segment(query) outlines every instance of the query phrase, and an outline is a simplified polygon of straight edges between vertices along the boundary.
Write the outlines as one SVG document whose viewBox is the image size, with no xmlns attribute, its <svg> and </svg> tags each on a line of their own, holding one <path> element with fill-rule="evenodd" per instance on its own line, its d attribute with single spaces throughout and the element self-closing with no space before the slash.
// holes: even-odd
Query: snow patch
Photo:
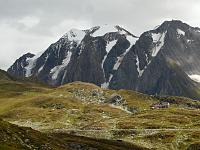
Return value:
<svg viewBox="0 0 200 150">
<path fill-rule="evenodd" d="M 147 64 L 149 64 L 149 61 L 148 56 L 149 55 L 145 54 Z"/>
<path fill-rule="evenodd" d="M 43 64 L 43 66 L 39 68 L 38 73 L 39 73 L 43 70 L 44 66 Z"/>
<path fill-rule="evenodd" d="M 107 55 L 113 47 L 115 44 L 116 46 L 117 40 L 113 40 L 115 41 L 108 42 L 106 47 Z"/>
<path fill-rule="evenodd" d="M 113 76 L 114 75 L 110 74 L 108 82 L 103 82 L 105 83 L 101 84 L 101 88 L 107 89 L 109 86 L 111 79 L 112 81 Z"/>
<path fill-rule="evenodd" d="M 195 29 L 195 33 L 196 32 L 200 33 L 200 29 Z"/>
<path fill-rule="evenodd" d="M 136 56 L 136 64 L 138 73 L 138 77 L 141 77 L 144 71 L 145 70 L 140 70 L 139 64 L 140 62 L 139 63 L 139 58 L 140 57 Z"/>
<path fill-rule="evenodd" d="M 52 79 L 55 80 L 56 80 L 60 72 L 61 71 L 66 67 L 67 67 L 71 59 L 72 53 L 73 52 L 69 51 L 68 50 L 66 58 L 64 59 L 61 65 L 57 66 L 56 65 L 53 69 L 52 68 L 50 72 L 52 75 Z"/>
<path fill-rule="evenodd" d="M 25 77 L 30 77 L 32 74 L 32 70 L 36 65 L 37 60 L 43 53 L 44 52 L 39 52 L 39 53 L 35 55 L 35 56 L 31 58 L 27 58 L 26 61 L 28 64 L 28 65 L 24 67 L 25 69 Z"/>
<path fill-rule="evenodd" d="M 129 49 L 127 49 L 123 54 L 118 57 L 117 56 L 117 60 L 113 68 L 113 70 L 118 70 L 119 66 L 120 66 L 122 61 L 123 61 L 124 56 L 125 56 Z"/>
<path fill-rule="evenodd" d="M 82 41 L 80 45 L 80 49 L 79 56 L 81 55 L 85 47 L 85 45 L 83 41 Z M 71 46 L 70 49 L 72 49 Z"/>
<path fill-rule="evenodd" d="M 163 46 L 164 44 L 165 37 L 167 32 L 163 33 L 152 33 L 152 36 L 153 42 L 155 45 L 152 50 L 152 55 L 151 53 L 152 57 L 155 57 Z"/>
<path fill-rule="evenodd" d="M 192 75 L 187 75 L 194 81 L 200 83 L 200 75 L 196 74 L 190 74 Z"/>
<path fill-rule="evenodd" d="M 187 39 L 187 43 L 190 44 L 195 40 Z"/>
<path fill-rule="evenodd" d="M 183 30 L 179 29 L 177 29 L 177 32 L 180 38 L 181 35 L 185 36 L 185 32 Z"/>
</svg>

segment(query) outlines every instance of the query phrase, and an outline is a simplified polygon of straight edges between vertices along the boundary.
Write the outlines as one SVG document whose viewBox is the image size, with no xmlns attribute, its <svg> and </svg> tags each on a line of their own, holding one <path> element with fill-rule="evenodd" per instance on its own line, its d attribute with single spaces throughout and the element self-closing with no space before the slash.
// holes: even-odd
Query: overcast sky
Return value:
<svg viewBox="0 0 200 150">
<path fill-rule="evenodd" d="M 23 54 L 29 52 L 36 53 L 45 50 L 51 43 L 55 42 L 65 33 L 72 28 L 84 29 L 103 24 L 116 24 L 122 26 L 134 34 L 139 35 L 144 31 L 152 29 L 166 20 L 178 19 L 191 25 L 200 27 L 200 0 L 0 0 L 0 69 L 6 69 L 19 57 Z"/>
</svg>

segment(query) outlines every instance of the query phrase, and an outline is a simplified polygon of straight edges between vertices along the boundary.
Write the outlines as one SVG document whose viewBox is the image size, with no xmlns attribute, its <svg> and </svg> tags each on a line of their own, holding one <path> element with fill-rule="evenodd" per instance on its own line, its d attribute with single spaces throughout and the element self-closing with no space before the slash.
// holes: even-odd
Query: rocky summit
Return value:
<svg viewBox="0 0 200 150">
<path fill-rule="evenodd" d="M 168 95 L 185 96 L 198 99 L 200 96 L 199 92 L 200 72 L 200 28 L 194 28 L 180 21 L 174 20 L 170 21 L 166 21 L 156 28 L 152 30 L 144 32 L 139 38 L 122 27 L 117 25 L 113 26 L 107 25 L 94 27 L 87 30 L 81 30 L 73 29 L 60 38 L 56 43 L 51 44 L 47 50 L 36 55 L 28 53 L 19 58 L 7 71 L 10 75 L 20 78 L 24 78 L 33 77 L 51 85 L 61 85 L 75 81 L 80 81 L 93 83 L 103 88 L 118 89 L 129 89 L 153 95 Z"/>
</svg>

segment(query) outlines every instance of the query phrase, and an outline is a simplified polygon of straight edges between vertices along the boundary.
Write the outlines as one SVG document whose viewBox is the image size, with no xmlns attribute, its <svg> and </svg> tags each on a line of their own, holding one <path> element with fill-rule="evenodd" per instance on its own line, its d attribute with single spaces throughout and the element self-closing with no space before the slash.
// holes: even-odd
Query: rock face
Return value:
<svg viewBox="0 0 200 150">
<path fill-rule="evenodd" d="M 46 51 L 38 55 L 27 54 L 18 59 L 8 70 L 8 74 L 19 77 L 35 77 L 49 84 L 56 85 L 60 85 L 75 81 L 80 81 L 93 83 L 104 88 L 119 89 L 128 89 L 135 90 L 149 94 L 164 95 L 177 95 L 186 96 L 194 98 L 199 98 L 198 91 L 200 79 L 200 29 L 191 27 L 188 25 L 179 21 L 173 21 L 175 20 L 165 22 L 155 29 L 150 31 L 145 32 L 138 38 L 120 26 L 110 26 L 106 25 L 92 28 L 88 30 L 80 30 L 72 29 L 55 43 L 50 46 Z"/>
</svg>

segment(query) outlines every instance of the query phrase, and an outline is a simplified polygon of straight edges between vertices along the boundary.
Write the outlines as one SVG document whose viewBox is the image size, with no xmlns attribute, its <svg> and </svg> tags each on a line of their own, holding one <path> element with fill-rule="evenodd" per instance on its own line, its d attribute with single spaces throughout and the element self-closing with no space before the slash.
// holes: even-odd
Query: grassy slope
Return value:
<svg viewBox="0 0 200 150">
<path fill-rule="evenodd" d="M 51 134 L 42 133 L 38 131 L 32 130 L 31 128 L 19 127 L 15 125 L 13 125 L 2 120 L 0 120 L 0 149 L 10 150 L 33 149 L 42 149 L 47 150 L 45 149 L 66 150 L 74 150 L 79 149 L 86 150 L 94 148 L 93 149 L 102 150 L 100 149 L 109 150 L 125 150 L 129 149 L 140 150 L 145 150 L 146 148 L 139 147 L 129 143 L 121 141 L 121 142 L 116 141 L 112 140 L 105 140 L 88 138 L 84 137 L 74 136 L 62 133 L 62 134 L 51 133 Z"/>
<path fill-rule="evenodd" d="M 10 78 L 9 75 L 4 71 L 0 69 L 0 80 L 11 80 L 11 76 Z"/>
<path fill-rule="evenodd" d="M 117 139 L 121 139 L 151 148 L 162 149 L 186 149 L 188 145 L 200 139 L 200 132 L 189 130 L 192 129 L 200 129 L 200 110 L 187 107 L 192 105 L 199 106 L 200 102 L 194 101 L 190 99 L 176 97 L 158 98 L 131 91 L 123 90 L 116 91 L 112 90 L 103 90 L 94 85 L 85 83 L 77 82 L 56 88 L 50 88 L 35 84 L 27 83 L 26 84 L 8 80 L 5 80 L 0 82 L 0 114 L 5 120 L 19 125 L 31 127 L 38 130 L 46 131 L 58 129 L 62 131 L 70 129 L 90 130 L 103 129 L 103 132 L 93 131 L 76 131 L 74 134 L 100 138 Z M 120 109 L 114 108 L 107 104 L 102 104 L 95 101 L 99 98 L 90 95 L 92 90 L 99 90 L 105 98 L 109 98 L 111 94 L 116 93 L 120 94 L 128 103 L 129 106 L 137 108 L 138 112 L 135 114 L 130 114 Z M 167 101 L 171 102 L 171 107 L 165 109 L 153 110 L 149 109 L 151 105 L 160 101 Z M 173 131 L 167 130 L 159 131 L 149 130 L 147 131 L 143 129 L 156 129 L 178 129 Z M 188 131 L 180 130 L 179 129 L 189 129 Z M 118 129 L 129 129 L 127 130 L 116 130 Z M 128 130 L 130 129 L 137 129 L 135 130 Z"/>
</svg>

